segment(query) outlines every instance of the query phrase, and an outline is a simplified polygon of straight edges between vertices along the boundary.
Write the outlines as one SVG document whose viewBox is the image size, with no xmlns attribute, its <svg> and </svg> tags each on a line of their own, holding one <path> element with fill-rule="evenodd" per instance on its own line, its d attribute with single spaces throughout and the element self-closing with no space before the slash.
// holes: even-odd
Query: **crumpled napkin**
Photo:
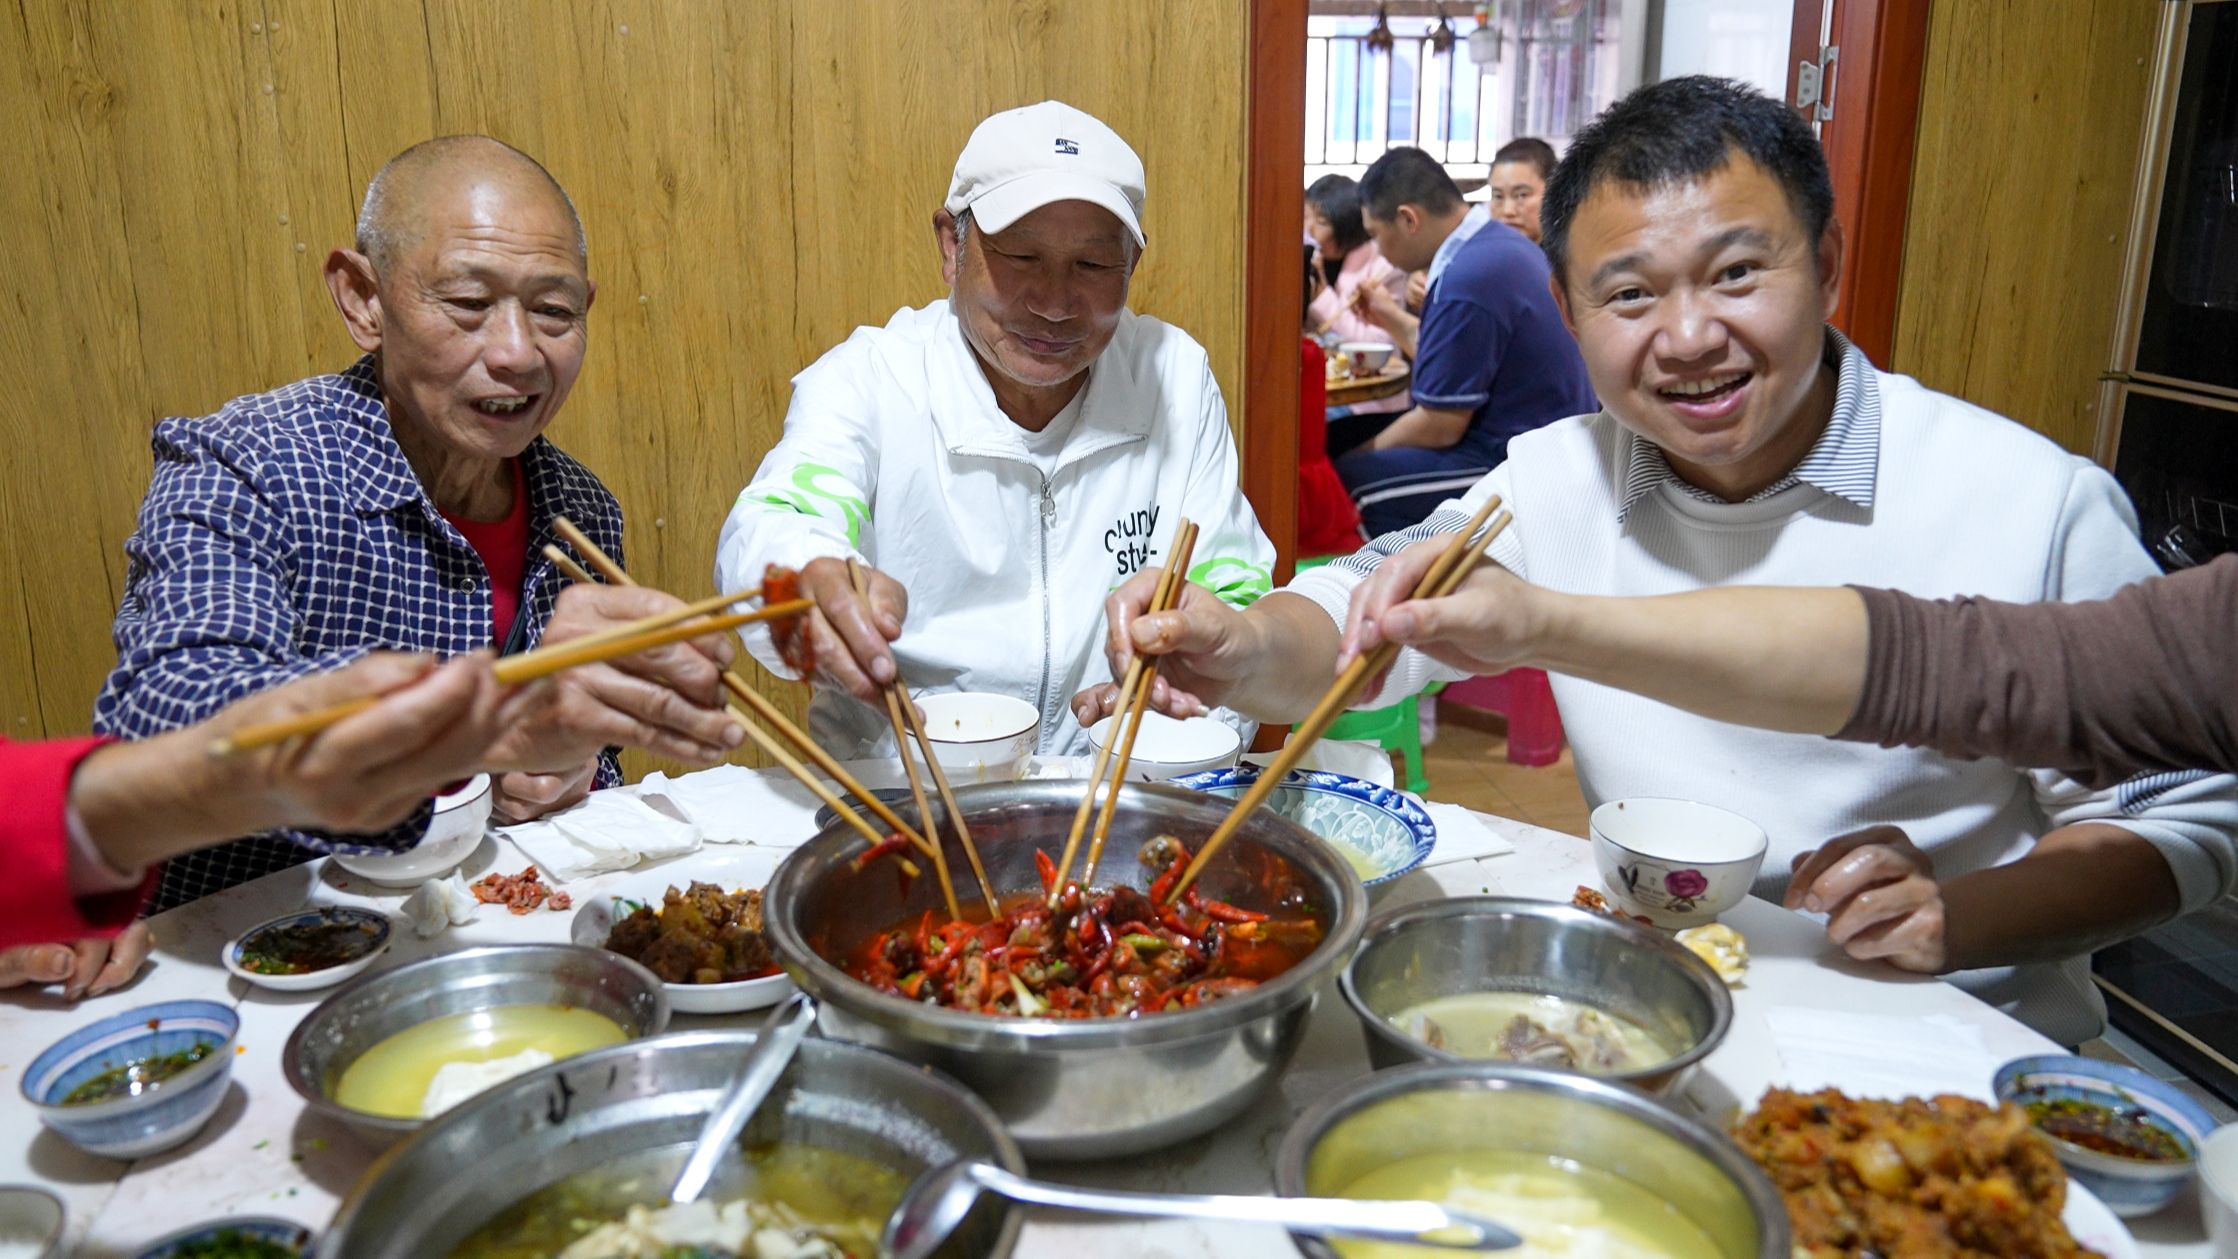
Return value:
<svg viewBox="0 0 2238 1259">
<path fill-rule="evenodd" d="M 624 790 L 595 791 L 574 807 L 538 820 L 504 828 L 499 832 L 512 841 L 555 883 L 695 851 L 702 843 L 703 831 L 695 822 L 683 820 Z"/>
<path fill-rule="evenodd" d="M 675 779 L 654 771 L 634 788 L 640 799 L 664 799 L 678 815 L 699 827 L 704 842 L 753 844 L 763 846 L 796 847 L 818 832 L 813 819 L 822 802 L 807 788 L 787 775 L 759 771 L 736 765 L 721 765 Z"/>
<path fill-rule="evenodd" d="M 1900 1017 L 1798 1007 L 1777 1007 L 1765 1015 L 1784 1069 L 1778 1082 L 1802 1093 L 1835 1087 L 1852 1096 L 1894 1099 L 1950 1093 L 1993 1102 L 1992 1080 L 2000 1061 L 1989 1052 L 1978 1028 L 1948 1016 Z"/>
<path fill-rule="evenodd" d="M 428 879 L 406 899 L 401 908 L 418 938 L 432 938 L 451 926 L 468 924 L 476 918 L 479 905 L 461 873 L 454 870 L 446 879 Z"/>
<path fill-rule="evenodd" d="M 1513 845 L 1485 824 L 1476 813 L 1462 806 L 1426 801 L 1423 805 L 1436 827 L 1435 845 L 1424 863 L 1426 867 L 1507 854 L 1514 851 Z"/>
</svg>

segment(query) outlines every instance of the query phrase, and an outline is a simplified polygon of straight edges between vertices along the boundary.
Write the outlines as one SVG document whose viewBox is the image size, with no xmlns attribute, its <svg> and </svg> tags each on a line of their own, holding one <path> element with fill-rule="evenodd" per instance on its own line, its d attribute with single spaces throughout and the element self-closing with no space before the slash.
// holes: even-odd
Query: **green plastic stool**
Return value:
<svg viewBox="0 0 2238 1259">
<path fill-rule="evenodd" d="M 1419 697 L 1411 695 L 1398 704 L 1374 710 L 1346 712 L 1335 719 L 1323 734 L 1323 739 L 1369 741 L 1376 743 L 1388 753 L 1399 753 L 1405 758 L 1406 788 L 1418 795 L 1425 795 L 1428 789 L 1420 730 Z M 1326 564 L 1340 557 L 1328 555 L 1299 558 L 1294 569 L 1300 572 Z"/>
</svg>

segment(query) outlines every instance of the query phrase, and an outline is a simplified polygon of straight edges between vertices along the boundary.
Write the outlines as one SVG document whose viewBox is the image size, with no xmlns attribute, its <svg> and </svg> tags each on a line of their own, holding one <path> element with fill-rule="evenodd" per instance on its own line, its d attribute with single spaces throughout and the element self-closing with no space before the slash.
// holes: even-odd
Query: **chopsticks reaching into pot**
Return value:
<svg viewBox="0 0 2238 1259">
<path fill-rule="evenodd" d="M 889 835 L 898 837 L 930 858 L 934 846 L 862 785 L 812 739 L 733 670 L 725 670 L 721 680 L 736 702 L 732 708 L 750 738 L 876 848 L 888 842 Z M 637 584 L 597 544 L 564 517 L 554 517 L 553 529 L 611 584 L 626 586 Z M 850 796 L 867 806 L 887 830 L 876 828 L 763 728 L 772 728 Z"/>
<path fill-rule="evenodd" d="M 812 600 L 798 598 L 747 612 L 708 615 L 760 593 L 749 590 L 716 596 L 603 631 L 501 658 L 492 663 L 496 680 L 503 685 L 517 685 L 572 668 L 598 663 L 707 634 L 726 631 L 741 625 L 803 614 L 813 608 Z M 378 696 L 367 696 L 288 718 L 249 726 L 213 740 L 209 749 L 212 756 L 227 756 L 321 730 L 377 704 Z"/>
<path fill-rule="evenodd" d="M 1166 896 L 1167 903 L 1174 903 L 1183 895 L 1214 854 L 1266 800 L 1333 721 L 1356 701 L 1369 680 L 1390 666 L 1401 647 L 1386 641 L 1348 666 L 1307 717 L 1298 724 L 1282 750 L 1200 848 Z M 1496 495 L 1489 498 L 1440 555 L 1413 590 L 1411 599 L 1441 598 L 1450 594 L 1473 570 L 1491 544 L 1513 520 L 1506 511 L 1491 519 L 1503 501 Z"/>
<path fill-rule="evenodd" d="M 1097 820 L 1082 877 L 1084 883 L 1091 882 L 1114 816 L 1115 807 L 1160 662 L 1135 652 L 1122 681 L 1111 732 L 1114 736 L 1100 749 L 1061 856 L 1050 892 L 1051 903 L 1062 893 L 1099 788 L 1104 785 L 1107 766 L 1117 757 Z M 1182 517 L 1170 546 L 1169 561 L 1161 572 L 1148 609 L 1152 612 L 1168 611 L 1180 601 L 1198 532 L 1197 525 Z"/>
<path fill-rule="evenodd" d="M 943 850 L 938 845 L 938 828 L 932 825 L 925 790 L 909 755 L 912 736 L 980 886 L 991 920 L 1002 917 L 1000 907 L 949 783 L 924 732 L 917 708 L 899 677 L 895 679 L 884 688 L 886 706 L 899 758 L 922 825 L 933 844 L 932 859 L 950 918 L 962 919 Z M 851 557 L 847 563 L 851 585 L 857 598 L 867 600 L 868 584 L 858 561 Z"/>
</svg>

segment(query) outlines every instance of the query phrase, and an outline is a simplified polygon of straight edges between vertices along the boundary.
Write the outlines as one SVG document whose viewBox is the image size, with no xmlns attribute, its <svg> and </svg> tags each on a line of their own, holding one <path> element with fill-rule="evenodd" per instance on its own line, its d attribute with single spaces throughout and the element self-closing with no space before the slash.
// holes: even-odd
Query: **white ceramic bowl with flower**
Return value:
<svg viewBox="0 0 2238 1259">
<path fill-rule="evenodd" d="M 1645 918 L 1658 927 L 1675 930 L 1710 923 L 1747 895 L 1767 853 L 1768 839 L 1761 826 L 1731 811 L 1687 800 L 1645 797 L 1611 801 L 1595 809 L 1590 818 L 1591 840 L 1603 884 L 1626 913 Z"/>
</svg>

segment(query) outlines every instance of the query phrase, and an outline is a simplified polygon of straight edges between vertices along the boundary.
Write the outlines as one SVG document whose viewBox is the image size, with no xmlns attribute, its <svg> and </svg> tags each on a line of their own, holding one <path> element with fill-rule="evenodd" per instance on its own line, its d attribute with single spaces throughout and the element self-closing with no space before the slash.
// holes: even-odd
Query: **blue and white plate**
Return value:
<svg viewBox="0 0 2238 1259">
<path fill-rule="evenodd" d="M 274 1217 L 249 1216 L 218 1220 L 192 1226 L 167 1235 L 137 1253 L 135 1259 L 174 1259 L 182 1253 L 208 1253 L 228 1246 L 246 1250 L 244 1243 L 263 1243 L 266 1249 L 276 1248 L 290 1255 L 301 1255 L 307 1251 L 313 1239 L 312 1231 L 295 1221 Z"/>
<path fill-rule="evenodd" d="M 1264 805 L 1337 848 L 1370 888 L 1395 879 L 1422 865 L 1434 848 L 1437 828 L 1418 802 L 1398 790 L 1336 773 L 1293 770 Z M 1240 798 L 1259 778 L 1261 767 L 1248 764 L 1173 779 L 1173 785 L 1233 799 Z"/>
</svg>

